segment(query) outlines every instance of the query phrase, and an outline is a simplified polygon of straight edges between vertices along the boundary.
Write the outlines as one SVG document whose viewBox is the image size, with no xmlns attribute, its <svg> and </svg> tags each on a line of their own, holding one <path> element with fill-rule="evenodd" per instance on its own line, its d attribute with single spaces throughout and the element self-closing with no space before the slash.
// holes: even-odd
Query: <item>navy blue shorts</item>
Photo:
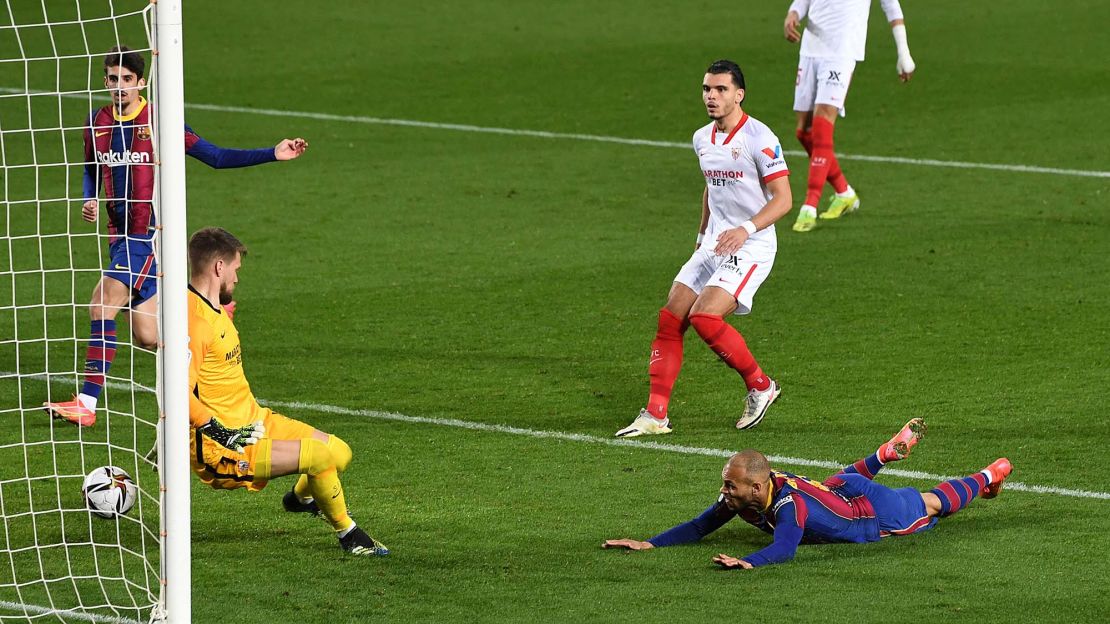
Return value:
<svg viewBox="0 0 1110 624">
<path fill-rule="evenodd" d="M 103 274 L 128 286 L 132 292 L 131 308 L 136 307 L 157 294 L 157 265 L 150 241 L 121 238 L 111 244 L 109 248 L 109 264 Z"/>
<path fill-rule="evenodd" d="M 871 504 L 879 522 L 880 535 L 906 535 L 931 528 L 937 521 L 937 517 L 929 517 L 920 491 L 912 487 L 893 489 L 870 480 L 860 474 L 839 474 L 838 478 L 846 483 L 839 491 L 853 495 L 864 495 Z"/>
</svg>

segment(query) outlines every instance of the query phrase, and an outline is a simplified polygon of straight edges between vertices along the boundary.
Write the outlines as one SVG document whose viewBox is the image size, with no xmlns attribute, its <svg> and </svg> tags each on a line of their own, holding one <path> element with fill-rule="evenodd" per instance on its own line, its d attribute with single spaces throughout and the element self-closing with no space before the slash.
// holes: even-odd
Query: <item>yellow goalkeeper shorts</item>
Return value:
<svg viewBox="0 0 1110 624">
<path fill-rule="evenodd" d="M 268 408 L 260 408 L 259 413 L 264 422 L 266 437 L 258 443 L 245 447 L 244 452 L 239 453 L 224 447 L 193 429 L 190 438 L 190 453 L 193 469 L 203 483 L 215 489 L 235 489 L 245 487 L 252 491 L 258 491 L 265 487 L 269 481 L 256 477 L 256 460 L 269 461 L 270 446 L 271 440 L 299 440 L 313 435 L 314 427 L 303 422 L 275 413 Z"/>
</svg>

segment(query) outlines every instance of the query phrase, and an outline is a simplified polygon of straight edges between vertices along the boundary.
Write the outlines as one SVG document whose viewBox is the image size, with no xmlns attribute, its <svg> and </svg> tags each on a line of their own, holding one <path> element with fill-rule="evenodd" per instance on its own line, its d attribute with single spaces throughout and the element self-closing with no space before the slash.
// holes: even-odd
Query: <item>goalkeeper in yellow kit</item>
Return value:
<svg viewBox="0 0 1110 624">
<path fill-rule="evenodd" d="M 190 366 L 189 379 L 190 394 L 191 456 L 194 471 L 206 485 L 219 489 L 247 488 L 253 492 L 262 489 L 270 479 L 288 475 L 301 475 L 283 501 L 286 511 L 321 513 L 336 530 L 341 547 L 351 555 L 388 555 L 388 549 L 356 526 L 348 513 L 339 476 L 352 460 L 352 449 L 341 439 L 260 406 L 251 392 L 243 370 L 239 333 L 221 306 L 221 300 L 229 300 L 238 280 L 237 273 L 247 249 L 236 237 L 221 228 L 206 228 L 194 233 L 189 242 L 190 279 L 188 301 Z"/>
</svg>

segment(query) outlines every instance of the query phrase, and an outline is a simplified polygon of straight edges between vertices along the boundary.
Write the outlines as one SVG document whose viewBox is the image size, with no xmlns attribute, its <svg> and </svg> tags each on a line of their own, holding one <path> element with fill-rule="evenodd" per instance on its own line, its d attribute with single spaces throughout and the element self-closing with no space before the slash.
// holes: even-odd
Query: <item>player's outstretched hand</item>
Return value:
<svg viewBox="0 0 1110 624">
<path fill-rule="evenodd" d="M 909 82 L 915 70 L 915 64 L 911 56 L 906 55 L 904 56 L 899 56 L 896 66 L 899 78 L 902 82 Z"/>
<path fill-rule="evenodd" d="M 789 42 L 798 43 L 801 37 L 798 29 L 800 20 L 798 13 L 794 11 L 789 11 L 785 19 L 784 26 L 784 36 Z"/>
<path fill-rule="evenodd" d="M 729 555 L 721 553 L 714 557 L 712 561 L 717 564 L 726 569 L 753 569 L 752 565 L 744 560 L 729 556 Z"/>
<path fill-rule="evenodd" d="M 283 139 L 275 148 L 274 152 L 276 160 L 285 161 L 295 159 L 302 155 L 306 150 L 308 146 L 308 142 L 300 137 L 293 139 Z"/>
<path fill-rule="evenodd" d="M 640 541 L 624 538 L 621 539 L 607 540 L 602 544 L 602 548 L 607 549 L 626 549 L 635 551 L 653 549 L 654 545 L 646 541 Z"/>
<path fill-rule="evenodd" d="M 91 199 L 84 202 L 82 206 L 82 218 L 88 222 L 95 222 L 97 218 L 98 208 L 98 199 Z"/>
<path fill-rule="evenodd" d="M 260 420 L 242 427 L 232 429 L 225 426 L 214 417 L 209 422 L 199 428 L 199 432 L 224 447 L 239 453 L 243 452 L 245 446 L 255 444 L 265 436 L 264 422 Z"/>
<path fill-rule="evenodd" d="M 730 256 L 736 253 L 743 245 L 747 240 L 749 236 L 748 231 L 742 227 L 727 230 L 720 235 L 717 240 L 717 245 L 714 250 L 715 254 L 721 256 Z"/>
</svg>

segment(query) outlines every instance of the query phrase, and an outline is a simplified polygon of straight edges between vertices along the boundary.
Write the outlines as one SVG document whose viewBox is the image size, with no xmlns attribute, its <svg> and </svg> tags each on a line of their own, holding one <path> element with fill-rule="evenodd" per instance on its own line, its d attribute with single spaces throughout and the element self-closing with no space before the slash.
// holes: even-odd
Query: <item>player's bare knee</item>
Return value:
<svg viewBox="0 0 1110 624">
<path fill-rule="evenodd" d="M 136 345 L 149 350 L 153 350 L 157 348 L 158 344 L 158 333 L 156 328 L 153 332 L 139 329 L 137 326 L 133 326 L 132 336 Z"/>
<path fill-rule="evenodd" d="M 807 132 L 811 129 L 813 113 L 812 111 L 795 111 L 797 115 L 797 119 L 796 132 Z"/>
<path fill-rule="evenodd" d="M 694 291 L 684 284 L 678 282 L 674 282 L 670 290 L 664 309 L 680 319 L 686 319 L 690 312 L 691 308 L 697 300 L 697 295 Z"/>
<path fill-rule="evenodd" d="M 95 301 L 90 304 L 88 309 L 90 320 L 95 321 L 111 320 L 114 319 L 118 312 L 118 307 L 109 306 L 98 301 Z"/>
<path fill-rule="evenodd" d="M 331 434 L 327 443 L 336 469 L 341 473 L 346 470 L 353 458 L 353 453 L 349 445 L 339 437 Z"/>
<path fill-rule="evenodd" d="M 814 116 L 823 118 L 831 123 L 835 124 L 840 109 L 835 106 L 824 104 L 819 104 L 815 107 Z"/>
</svg>

